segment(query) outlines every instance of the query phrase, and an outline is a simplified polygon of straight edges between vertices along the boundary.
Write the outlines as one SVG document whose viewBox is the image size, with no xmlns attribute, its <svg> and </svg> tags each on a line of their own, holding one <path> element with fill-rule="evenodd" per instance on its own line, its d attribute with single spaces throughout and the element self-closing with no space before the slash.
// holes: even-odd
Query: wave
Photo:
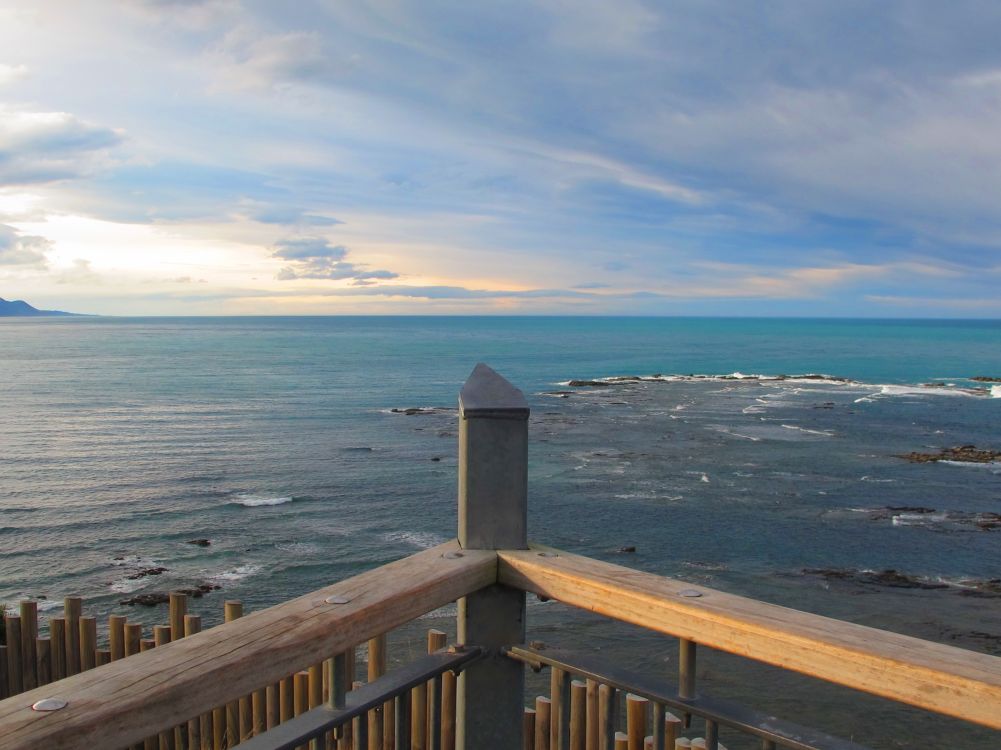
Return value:
<svg viewBox="0 0 1001 750">
<path fill-rule="evenodd" d="M 556 382 L 556 386 L 581 388 L 570 393 L 586 393 L 588 387 L 597 387 L 636 383 L 723 382 L 757 382 L 769 384 L 790 384 L 797 385 L 820 384 L 861 389 L 879 389 L 858 399 L 855 403 L 863 403 L 882 396 L 920 396 L 935 395 L 1001 398 L 1001 385 L 993 385 L 989 388 L 978 386 L 961 386 L 953 382 L 935 382 L 916 384 L 899 384 L 869 383 L 845 377 L 821 373 L 777 374 L 745 373 L 736 371 L 728 374 L 671 374 L 603 376 L 585 380 L 574 379 Z"/>
<path fill-rule="evenodd" d="M 256 574 L 262 570 L 264 566 L 257 564 L 247 563 L 225 571 L 207 576 L 207 580 L 218 582 L 233 582 L 242 580 Z"/>
<path fill-rule="evenodd" d="M 233 503 L 249 507 L 273 506 L 293 502 L 293 497 L 289 496 L 273 496 L 259 495 L 246 493 L 233 495 Z"/>
<path fill-rule="evenodd" d="M 429 549 L 444 543 L 449 540 L 445 537 L 431 532 L 409 531 L 385 533 L 382 537 L 385 541 L 392 542 L 402 542 L 411 545 L 420 549 Z"/>
</svg>

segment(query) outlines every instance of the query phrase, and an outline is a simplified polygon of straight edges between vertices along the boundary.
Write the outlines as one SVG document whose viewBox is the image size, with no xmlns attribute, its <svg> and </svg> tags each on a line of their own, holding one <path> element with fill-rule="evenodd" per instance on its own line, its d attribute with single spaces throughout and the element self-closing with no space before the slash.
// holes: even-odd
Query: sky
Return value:
<svg viewBox="0 0 1001 750">
<path fill-rule="evenodd" d="M 383 0 L 276 3 L 245 0 L 0 0 L 0 297 L 76 312 L 119 315 L 435 314 L 548 314 L 927 317 L 1001 317 L 1001 3 L 991 0 L 782 1 L 508 0 L 502 3 Z"/>
</svg>

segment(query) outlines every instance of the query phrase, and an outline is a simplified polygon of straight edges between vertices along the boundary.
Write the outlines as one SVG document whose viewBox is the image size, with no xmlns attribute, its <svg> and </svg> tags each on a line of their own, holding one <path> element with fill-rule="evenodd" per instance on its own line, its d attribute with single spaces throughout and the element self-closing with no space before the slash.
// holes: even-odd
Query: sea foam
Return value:
<svg viewBox="0 0 1001 750">
<path fill-rule="evenodd" d="M 238 494 L 234 496 L 234 503 L 248 507 L 273 506 L 288 503 L 293 501 L 293 497 L 289 496 L 272 496 L 249 494 Z"/>
</svg>

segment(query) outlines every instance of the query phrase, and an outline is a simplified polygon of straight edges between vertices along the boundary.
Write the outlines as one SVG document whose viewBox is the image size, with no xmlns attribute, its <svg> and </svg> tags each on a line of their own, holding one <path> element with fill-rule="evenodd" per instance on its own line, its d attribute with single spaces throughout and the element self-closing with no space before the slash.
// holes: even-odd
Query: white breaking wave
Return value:
<svg viewBox="0 0 1001 750">
<path fill-rule="evenodd" d="M 992 398 L 1001 398 L 1001 385 L 993 385 L 990 390 L 990 394 Z"/>
<path fill-rule="evenodd" d="M 248 507 L 273 506 L 288 503 L 293 501 L 293 497 L 289 496 L 269 496 L 250 494 L 238 494 L 234 496 L 234 503 Z"/>
<path fill-rule="evenodd" d="M 261 571 L 263 566 L 256 564 L 248 563 L 229 570 L 208 576 L 209 580 L 230 582 L 242 580 Z"/>
<path fill-rule="evenodd" d="M 997 461 L 985 462 L 961 461 L 947 460 L 938 460 L 936 463 L 954 466 L 985 469 L 990 471 L 995 474 L 1001 474 L 1001 462 Z"/>
<path fill-rule="evenodd" d="M 400 532 L 393 532 L 383 535 L 383 540 L 391 542 L 403 542 L 421 549 L 429 549 L 444 543 L 448 540 L 440 535 L 429 532 L 422 532 L 402 531 Z"/>
<path fill-rule="evenodd" d="M 811 434 L 826 437 L 833 437 L 834 433 L 829 431 L 817 430 L 813 430 L 789 424 L 781 424 L 783 428 L 795 430 L 808 434 Z"/>
</svg>

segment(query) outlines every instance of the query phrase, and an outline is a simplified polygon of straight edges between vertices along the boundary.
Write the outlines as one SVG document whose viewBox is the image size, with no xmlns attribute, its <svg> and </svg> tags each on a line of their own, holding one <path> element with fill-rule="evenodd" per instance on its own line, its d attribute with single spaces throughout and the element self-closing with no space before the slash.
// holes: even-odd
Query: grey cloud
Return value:
<svg viewBox="0 0 1001 750">
<path fill-rule="evenodd" d="M 121 144 L 123 136 L 115 130 L 85 122 L 68 113 L 12 112 L 0 112 L 0 186 L 44 183 L 86 175 L 93 171 L 113 148 Z"/>
<path fill-rule="evenodd" d="M 336 218 L 310 213 L 305 213 L 299 209 L 277 206 L 264 208 L 254 212 L 249 217 L 264 224 L 289 225 L 320 226 L 332 226 L 344 223 Z"/>
<path fill-rule="evenodd" d="M 291 264 L 281 269 L 277 276 L 278 280 L 313 279 L 344 280 L 352 279 L 356 281 L 381 280 L 397 278 L 398 274 L 387 270 L 370 270 L 365 266 L 345 261 L 348 251 L 346 247 L 332 245 L 324 238 L 291 238 L 276 242 L 273 257 L 291 261 Z"/>
<path fill-rule="evenodd" d="M 612 287 L 610 284 L 598 282 L 587 282 L 585 283 L 577 284 L 572 288 L 586 290 L 590 289 L 603 289 Z"/>
<path fill-rule="evenodd" d="M 617 272 L 618 271 L 626 270 L 629 266 L 628 264 L 622 261 L 609 261 L 602 264 L 602 268 L 607 271 Z"/>
<path fill-rule="evenodd" d="M 380 285 L 369 287 L 353 287 L 327 291 L 328 296 L 389 296 L 431 299 L 496 299 L 509 298 L 528 299 L 551 298 L 590 298 L 594 296 L 583 292 L 563 289 L 499 290 L 470 289 L 465 287 L 440 285 L 436 286 Z"/>
<path fill-rule="evenodd" d="M 52 242 L 43 237 L 28 235 L 21 235 L 11 227 L 4 225 L 0 225 L 0 265 L 11 265 L 44 267 L 46 263 L 45 252 L 51 248 Z"/>
<path fill-rule="evenodd" d="M 342 246 L 332 246 L 325 238 L 292 238 L 278 241 L 275 245 L 274 257 L 286 260 L 296 260 L 311 261 L 320 259 L 334 261 L 343 259 L 347 254 L 347 249 Z"/>
</svg>

